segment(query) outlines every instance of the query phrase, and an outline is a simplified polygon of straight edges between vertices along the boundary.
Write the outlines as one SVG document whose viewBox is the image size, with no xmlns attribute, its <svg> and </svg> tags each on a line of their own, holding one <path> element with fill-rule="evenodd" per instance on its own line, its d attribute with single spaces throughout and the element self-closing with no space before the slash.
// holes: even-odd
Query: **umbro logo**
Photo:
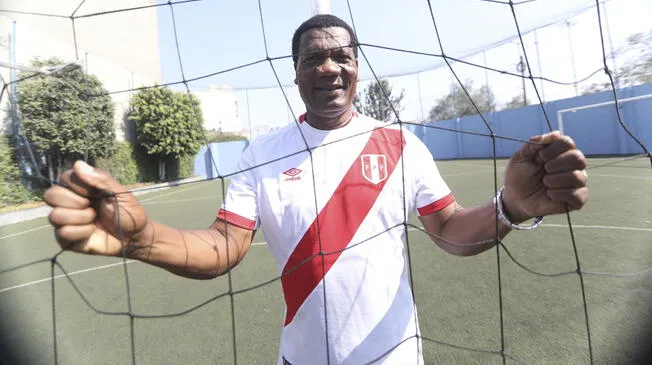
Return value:
<svg viewBox="0 0 652 365">
<path fill-rule="evenodd" d="M 298 176 L 302 173 L 302 170 L 297 168 L 292 168 L 288 170 L 283 172 L 282 174 L 288 176 L 283 180 L 288 181 L 293 181 L 300 180 L 302 176 Z"/>
<path fill-rule="evenodd" d="M 303 171 L 301 170 L 296 168 L 292 168 L 282 173 L 285 175 L 290 176 L 292 177 L 297 175 L 301 173 Z"/>
</svg>

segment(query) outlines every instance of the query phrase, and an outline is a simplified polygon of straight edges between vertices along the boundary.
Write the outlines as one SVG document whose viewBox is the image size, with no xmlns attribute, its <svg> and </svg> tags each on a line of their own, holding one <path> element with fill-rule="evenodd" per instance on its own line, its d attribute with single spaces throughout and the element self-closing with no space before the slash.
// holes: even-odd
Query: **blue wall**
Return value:
<svg viewBox="0 0 652 365">
<path fill-rule="evenodd" d="M 587 155 L 610 155 L 643 153 L 644 151 L 625 131 L 618 123 L 614 104 L 571 112 L 564 112 L 562 116 L 564 133 L 572 137 L 580 149 Z M 490 131 L 480 116 L 476 115 L 457 119 L 428 123 L 410 128 L 428 147 L 433 155 L 437 159 L 489 158 L 493 156 Z M 541 106 L 533 105 L 526 107 L 484 114 L 484 116 L 496 135 L 523 140 L 550 131 Z M 621 103 L 620 107 L 621 116 L 624 123 L 630 130 L 648 149 L 652 149 L 652 98 Z M 604 92 L 560 100 L 544 104 L 544 108 L 553 130 L 559 129 L 557 111 L 565 109 L 613 101 L 613 92 Z M 509 157 L 518 149 L 521 143 L 498 138 L 496 145 L 496 157 Z M 618 90 L 619 99 L 643 95 L 652 94 L 652 83 Z M 485 136 L 474 135 L 469 133 L 479 133 Z"/>
<path fill-rule="evenodd" d="M 217 143 L 213 143 L 203 146 L 195 157 L 194 164 L 194 174 L 205 177 L 210 179 L 232 174 L 237 171 L 237 165 L 243 150 L 248 146 L 249 142 L 245 140 L 243 141 L 236 141 Z"/>
<path fill-rule="evenodd" d="M 457 119 L 408 126 L 427 146 L 435 158 L 440 160 L 447 159 L 493 158 L 493 147 L 490 132 L 480 116 L 476 115 Z M 644 153 L 643 149 L 626 133 L 617 120 L 614 104 L 572 112 L 565 112 L 562 117 L 563 121 L 564 133 L 572 137 L 580 149 L 587 155 L 615 155 Z M 541 106 L 533 105 L 510 110 L 488 113 L 484 116 L 497 136 L 526 140 L 532 136 L 548 132 L 549 128 Z M 232 141 L 204 146 L 195 157 L 194 174 L 212 178 L 228 175 L 237 171 L 237 166 L 241 153 L 248 145 L 248 141 Z M 622 120 L 631 131 L 648 149 L 652 149 L 652 98 L 622 103 L 620 109 Z M 573 98 L 560 100 L 544 104 L 544 108 L 553 130 L 559 129 L 557 111 L 565 109 L 613 101 L 613 92 L 603 92 Z M 496 157 L 510 157 L 523 143 L 497 138 L 496 149 Z M 618 90 L 619 99 L 652 94 L 652 83 Z M 469 133 L 479 133 L 483 136 L 474 135 Z"/>
</svg>

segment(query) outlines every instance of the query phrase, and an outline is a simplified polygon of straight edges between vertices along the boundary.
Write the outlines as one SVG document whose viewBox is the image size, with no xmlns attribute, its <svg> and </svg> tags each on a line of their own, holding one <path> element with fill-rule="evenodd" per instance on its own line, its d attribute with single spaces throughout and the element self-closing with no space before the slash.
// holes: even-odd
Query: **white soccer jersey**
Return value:
<svg viewBox="0 0 652 365">
<path fill-rule="evenodd" d="M 433 213 L 453 203 L 454 197 L 440 176 L 429 150 L 413 134 L 394 125 L 385 127 L 376 120 L 354 113 L 353 119 L 344 127 L 333 130 L 318 130 L 305 123 L 303 115 L 299 125 L 292 124 L 256 140 L 244 151 L 239 167 L 243 172 L 233 177 L 218 217 L 250 230 L 262 226 L 269 247 L 277 262 L 286 304 L 278 362 L 296 365 L 313 364 L 422 364 L 417 316 L 410 288 L 404 243 L 406 231 L 403 224 L 411 213 L 422 215 Z"/>
</svg>

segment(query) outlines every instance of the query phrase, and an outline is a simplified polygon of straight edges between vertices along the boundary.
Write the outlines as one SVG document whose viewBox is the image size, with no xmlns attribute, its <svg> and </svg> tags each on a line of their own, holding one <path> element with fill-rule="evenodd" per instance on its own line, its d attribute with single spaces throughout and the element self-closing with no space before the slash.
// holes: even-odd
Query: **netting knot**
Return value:
<svg viewBox="0 0 652 365">
<path fill-rule="evenodd" d="M 114 198 L 116 197 L 116 193 L 108 191 L 102 191 L 98 194 L 99 196 L 99 198 Z"/>
</svg>

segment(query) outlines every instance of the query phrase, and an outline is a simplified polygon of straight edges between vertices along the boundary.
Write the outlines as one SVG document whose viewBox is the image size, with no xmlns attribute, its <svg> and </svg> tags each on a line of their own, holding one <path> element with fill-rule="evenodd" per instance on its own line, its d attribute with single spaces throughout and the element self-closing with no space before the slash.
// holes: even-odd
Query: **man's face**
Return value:
<svg viewBox="0 0 652 365">
<path fill-rule="evenodd" d="M 296 80 L 300 93 L 308 112 L 308 117 L 311 122 L 318 123 L 323 120 L 328 120 L 340 117 L 351 110 L 353 100 L 355 96 L 358 73 L 358 64 L 351 43 L 350 35 L 346 29 L 338 27 L 331 27 L 319 29 L 310 29 L 301 35 L 299 46 L 299 54 L 296 66 Z"/>
</svg>

